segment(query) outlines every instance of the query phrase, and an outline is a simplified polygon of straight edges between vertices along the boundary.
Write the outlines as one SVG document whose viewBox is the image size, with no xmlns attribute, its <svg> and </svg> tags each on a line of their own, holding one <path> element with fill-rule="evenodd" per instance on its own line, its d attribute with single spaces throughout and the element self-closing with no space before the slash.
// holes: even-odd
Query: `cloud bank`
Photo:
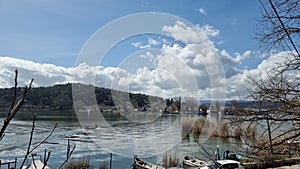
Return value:
<svg viewBox="0 0 300 169">
<path fill-rule="evenodd" d="M 209 37 L 214 37 L 219 35 L 219 30 L 209 25 L 200 26 L 198 25 L 188 25 L 179 21 L 172 25 L 167 25 L 162 28 L 164 32 L 177 41 L 184 43 L 184 46 L 177 43 L 166 43 L 164 39 L 159 40 L 149 37 L 147 44 L 139 42 L 131 44 L 139 48 L 145 48 L 161 44 L 160 53 L 153 53 L 149 51 L 139 56 L 152 63 L 153 67 L 142 66 L 133 71 L 129 71 L 120 67 L 89 66 L 83 63 L 76 67 L 71 67 L 67 68 L 50 64 L 44 64 L 26 60 L 5 56 L 0 57 L 0 88 L 12 87 L 14 82 L 14 70 L 19 69 L 19 86 L 27 85 L 31 78 L 34 78 L 34 86 L 51 86 L 55 84 L 70 83 L 76 82 L 93 84 L 98 86 L 154 95 L 162 97 L 183 96 L 192 96 L 200 100 L 210 99 L 214 97 L 220 99 L 237 99 L 237 94 L 244 96 L 246 95 L 245 89 L 246 81 L 249 76 L 254 77 L 274 66 L 274 61 L 278 60 L 278 55 L 285 55 L 284 52 L 274 55 L 265 60 L 254 69 L 250 70 L 238 68 L 242 61 L 253 54 L 250 50 L 245 51 L 241 54 L 236 52 L 234 57 L 224 50 L 217 49 Z"/>
</svg>

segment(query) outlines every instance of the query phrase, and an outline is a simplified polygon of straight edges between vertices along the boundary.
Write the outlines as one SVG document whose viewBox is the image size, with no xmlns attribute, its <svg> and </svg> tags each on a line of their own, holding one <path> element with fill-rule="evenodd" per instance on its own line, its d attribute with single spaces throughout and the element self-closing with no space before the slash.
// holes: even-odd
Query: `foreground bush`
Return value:
<svg viewBox="0 0 300 169">
<path fill-rule="evenodd" d="M 66 169 L 88 169 L 92 168 L 90 162 L 90 160 L 88 159 L 83 159 L 79 160 L 73 161 L 68 162 L 65 168 Z"/>
</svg>

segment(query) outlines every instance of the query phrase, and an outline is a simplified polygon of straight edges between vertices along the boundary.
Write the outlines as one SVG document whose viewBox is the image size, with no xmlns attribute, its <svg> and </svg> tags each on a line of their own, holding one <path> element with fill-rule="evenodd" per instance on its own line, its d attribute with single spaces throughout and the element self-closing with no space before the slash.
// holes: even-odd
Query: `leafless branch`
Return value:
<svg viewBox="0 0 300 169">
<path fill-rule="evenodd" d="M 30 154 L 30 149 L 32 142 L 34 132 L 36 117 L 36 115 L 34 115 L 32 127 L 30 135 L 29 142 L 27 147 L 27 151 L 24 158 L 22 163 L 20 167 L 21 169 L 25 163 L 27 159 Z"/>
<path fill-rule="evenodd" d="M 68 139 L 67 151 L 66 155 L 66 159 L 64 161 L 58 168 L 59 169 L 61 168 L 67 163 L 71 156 L 76 147 L 76 144 L 74 144 L 71 150 L 70 140 Z"/>
<path fill-rule="evenodd" d="M 36 115 L 34 115 L 33 123 L 32 128 L 30 135 L 30 137 L 28 145 L 26 154 L 22 163 L 20 167 L 21 168 L 22 168 L 26 161 L 29 155 L 36 149 L 41 145 L 45 143 L 48 139 L 54 132 L 57 126 L 57 122 L 54 126 L 50 133 L 41 141 L 34 147 L 32 149 L 30 148 L 32 145 L 32 141 L 34 132 L 36 117 Z"/>
<path fill-rule="evenodd" d="M 20 108 L 25 102 L 25 98 L 28 93 L 32 87 L 33 79 L 31 81 L 28 88 L 27 86 L 26 86 L 23 93 L 21 98 L 19 100 L 16 105 L 14 105 L 16 100 L 17 80 L 18 72 L 16 69 L 15 73 L 16 73 L 15 79 L 15 83 L 14 94 L 11 108 L 7 115 L 6 119 L 5 119 L 2 127 L 0 131 L 0 140 L 2 140 L 5 134 L 4 134 L 7 127 L 12 119 L 13 119 Z"/>
<path fill-rule="evenodd" d="M 51 152 L 50 150 L 47 154 L 47 156 L 44 160 L 44 164 L 42 168 L 43 169 L 46 167 L 51 154 Z"/>
<path fill-rule="evenodd" d="M 15 104 L 17 93 L 17 89 L 18 83 L 17 79 L 18 75 L 18 71 L 16 68 L 15 73 L 15 84 L 14 88 L 13 99 L 10 110 L 9 111 L 8 116 L 9 116 L 11 111 L 13 108 Z"/>
</svg>

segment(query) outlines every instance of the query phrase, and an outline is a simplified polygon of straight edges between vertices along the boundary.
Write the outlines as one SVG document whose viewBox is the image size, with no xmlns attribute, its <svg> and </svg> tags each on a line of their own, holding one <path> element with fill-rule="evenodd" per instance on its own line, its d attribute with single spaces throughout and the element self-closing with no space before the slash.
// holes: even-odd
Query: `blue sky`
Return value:
<svg viewBox="0 0 300 169">
<path fill-rule="evenodd" d="M 203 1 L 190 0 L 186 1 L 182 0 L 162 1 L 154 0 L 148 1 L 142 0 L 136 1 L 132 0 L 118 1 L 112 0 L 90 1 L 75 0 L 45 1 L 32 0 L 24 1 L 17 1 L 2 0 L 0 3 L 0 21 L 2 26 L 0 28 L 0 54 L 23 59 L 27 59 L 43 63 L 50 63 L 67 67 L 74 66 L 79 52 L 89 37 L 96 31 L 104 25 L 117 18 L 131 14 L 142 12 L 160 12 L 173 14 L 183 18 L 195 24 L 203 25 L 207 24 L 211 25 L 220 31 L 220 35 L 214 41 L 224 43 L 215 45 L 220 49 L 225 49 L 231 54 L 238 52 L 242 53 L 246 50 L 256 50 L 257 46 L 257 42 L 251 38 L 255 29 L 256 23 L 255 19 L 259 16 L 259 10 L 258 1 L 245 1 L 235 0 L 221 1 L 201 0 Z M 244 64 L 249 67 L 254 67 L 259 63 L 256 57 L 252 57 Z M 205 11 L 200 14 L 199 9 Z"/>
<path fill-rule="evenodd" d="M 261 64 L 266 64 L 265 58 L 260 57 L 257 41 L 252 38 L 256 29 L 257 19 L 260 15 L 259 1 L 253 0 L 249 1 L 233 0 L 120 0 L 101 0 L 97 1 L 69 0 L 42 1 L 38 0 L 0 0 L 0 54 L 1 64 L 0 87 L 12 86 L 11 78 L 13 77 L 11 70 L 17 68 L 24 72 L 29 72 L 24 75 L 20 74 L 20 81 L 25 83 L 27 78 L 35 78 L 35 86 L 47 86 L 60 83 L 73 82 L 72 78 L 79 55 L 87 41 L 95 32 L 111 22 L 123 17 L 137 13 L 150 12 L 164 13 L 179 17 L 191 24 L 178 22 L 162 27 L 168 36 L 149 34 L 138 35 L 123 39 L 109 51 L 97 68 L 89 65 L 80 65 L 81 72 L 88 76 L 93 70 L 96 77 L 95 84 L 107 87 L 114 85 L 115 76 L 119 77 L 118 82 L 136 92 L 159 94 L 166 96 L 175 95 L 185 83 L 175 82 L 185 78 L 182 72 L 182 78 L 178 70 L 188 68 L 193 75 L 199 90 L 197 93 L 204 98 L 212 97 L 212 91 L 216 92 L 222 89 L 212 89 L 214 85 L 218 87 L 220 82 L 225 87 L 226 97 L 233 97 L 243 83 L 234 84 L 246 78 L 249 74 L 257 74 Z M 165 62 L 177 64 L 176 60 L 186 64 L 173 70 L 172 65 Z M 215 73 L 218 68 L 223 69 L 226 77 L 221 77 Z M 150 48 L 157 48 L 157 53 L 146 52 Z M 178 58 L 167 57 L 167 53 L 175 54 Z M 211 57 L 200 62 L 203 51 L 206 58 Z M 120 27 L 115 30 L 122 32 L 126 28 Z M 222 66 L 209 66 L 217 63 L 217 59 Z M 202 39 L 203 41 L 195 41 L 192 36 Z M 166 73 L 157 73 L 158 67 Z M 148 65 L 143 59 L 151 60 Z M 132 27 L 141 26 L 132 24 Z M 217 78 L 219 82 L 214 82 Z M 169 86 L 171 90 L 166 90 Z"/>
</svg>

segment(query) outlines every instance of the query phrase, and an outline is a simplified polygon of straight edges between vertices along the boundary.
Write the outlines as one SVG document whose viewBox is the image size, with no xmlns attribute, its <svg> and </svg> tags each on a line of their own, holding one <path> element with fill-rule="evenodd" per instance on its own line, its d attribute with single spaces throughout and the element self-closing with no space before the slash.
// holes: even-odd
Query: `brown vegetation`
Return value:
<svg viewBox="0 0 300 169">
<path fill-rule="evenodd" d="M 246 139 L 254 139 L 247 143 L 250 148 L 252 154 L 261 155 L 269 159 L 272 155 L 276 154 L 278 150 L 284 148 L 283 145 L 289 142 L 299 141 L 300 137 L 300 129 L 297 127 L 300 123 L 300 102 L 299 98 L 300 88 L 300 78 L 295 76 L 299 71 L 300 64 L 299 41 L 300 28 L 299 21 L 299 8 L 300 0 L 271 0 L 269 1 L 259 1 L 262 8 L 261 12 L 262 16 L 257 20 L 259 21 L 256 37 L 259 41 L 263 50 L 272 51 L 276 51 L 268 54 L 273 62 L 273 66 L 261 71 L 256 75 L 248 78 L 248 85 L 247 89 L 249 93 L 248 99 L 252 101 L 251 109 L 245 109 L 237 104 L 235 107 L 237 111 L 235 122 L 243 126 L 250 124 L 245 130 L 244 134 Z M 258 124 L 260 134 L 257 133 L 256 128 L 252 124 Z"/>
<path fill-rule="evenodd" d="M 181 164 L 179 160 L 176 156 L 176 155 L 175 153 L 173 157 L 171 154 L 169 155 L 166 153 L 163 157 L 163 166 L 164 168 L 177 167 L 181 167 Z"/>
<path fill-rule="evenodd" d="M 241 138 L 243 136 L 243 132 L 241 128 L 241 125 L 236 125 L 233 129 L 232 133 L 232 137 L 237 138 Z"/>
<path fill-rule="evenodd" d="M 87 169 L 91 168 L 90 160 L 88 159 L 83 159 L 79 160 L 73 161 L 68 162 L 66 166 L 65 165 L 65 169 Z"/>
<path fill-rule="evenodd" d="M 181 128 L 183 133 L 186 134 L 190 134 L 188 133 L 194 134 L 196 135 L 201 134 L 203 128 L 205 123 L 205 119 L 201 118 L 196 118 L 198 119 L 187 117 L 183 117 L 181 120 Z"/>
<path fill-rule="evenodd" d="M 225 122 L 221 123 L 221 124 L 216 133 L 217 133 L 217 136 L 221 137 L 225 137 L 225 138 L 230 136 L 229 132 L 229 128 L 227 123 Z"/>
<path fill-rule="evenodd" d="M 182 133 L 186 135 L 189 134 L 199 135 L 202 134 L 207 134 L 212 133 L 212 135 L 212 136 L 217 137 L 229 138 L 230 137 L 234 138 L 241 139 L 242 137 L 248 140 L 255 140 L 257 134 L 256 129 L 257 128 L 253 125 L 248 126 L 245 130 L 243 130 L 241 125 L 232 123 L 228 121 L 223 121 L 216 129 L 215 128 L 215 127 L 216 126 L 212 127 L 213 123 L 203 118 L 200 118 L 196 119 L 187 117 L 183 117 L 181 121 L 181 123 Z M 213 131 L 208 131 L 212 129 L 216 130 Z"/>
<path fill-rule="evenodd" d="M 248 139 L 251 139 L 252 140 L 256 138 L 257 132 L 256 127 L 253 125 L 251 125 L 247 127 L 243 134 L 244 137 Z"/>
</svg>

